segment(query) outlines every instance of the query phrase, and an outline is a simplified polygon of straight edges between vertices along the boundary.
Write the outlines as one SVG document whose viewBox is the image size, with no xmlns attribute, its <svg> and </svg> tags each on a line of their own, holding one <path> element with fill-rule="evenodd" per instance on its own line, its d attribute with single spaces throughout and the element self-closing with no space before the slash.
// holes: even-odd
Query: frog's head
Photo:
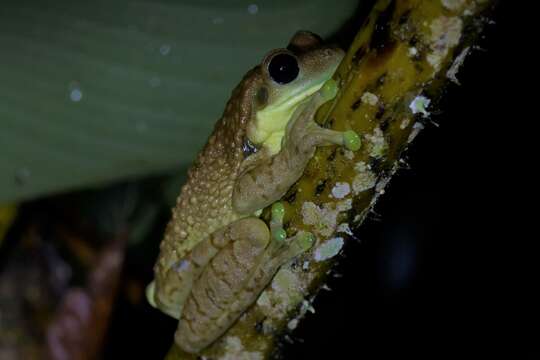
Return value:
<svg viewBox="0 0 540 360">
<path fill-rule="evenodd" d="M 334 47 L 322 46 L 320 38 L 313 33 L 302 31 L 295 34 L 286 49 L 276 49 L 266 55 L 258 69 L 259 75 L 253 93 L 255 98 L 252 114 L 252 118 L 247 127 L 247 137 L 252 143 L 266 147 L 273 154 L 279 152 L 286 127 L 296 108 L 311 95 L 320 89 L 326 81 L 331 78 L 344 55 L 342 50 Z"/>
</svg>

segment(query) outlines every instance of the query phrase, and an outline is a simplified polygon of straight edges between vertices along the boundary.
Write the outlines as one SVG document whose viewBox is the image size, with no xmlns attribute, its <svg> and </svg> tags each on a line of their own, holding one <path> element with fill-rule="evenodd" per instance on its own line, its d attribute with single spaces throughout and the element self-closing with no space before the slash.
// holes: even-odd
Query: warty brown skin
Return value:
<svg viewBox="0 0 540 360">
<path fill-rule="evenodd" d="M 270 281 L 281 265 L 302 253 L 307 248 L 295 237 L 279 243 L 271 237 L 268 227 L 263 221 L 254 216 L 254 212 L 278 201 L 301 175 L 317 146 L 342 143 L 341 133 L 319 128 L 313 121 L 314 112 L 325 100 L 318 92 L 301 103 L 286 126 L 283 144 L 276 155 L 260 144 L 257 152 L 248 156 L 244 151 L 249 126 L 252 130 L 257 111 L 280 99 L 283 88 L 268 77 L 267 63 L 275 51 L 267 56 L 261 65 L 249 71 L 233 92 L 222 117 L 217 123 L 211 136 L 188 173 L 188 179 L 181 191 L 160 247 L 160 254 L 155 266 L 155 279 L 150 301 L 163 311 L 180 320 L 175 337 L 176 343 L 186 351 L 193 353 L 199 352 L 221 336 L 257 297 Z M 340 50 L 320 47 L 319 39 L 310 33 L 300 32 L 290 42 L 300 66 L 299 81 L 308 80 L 331 68 L 331 74 L 343 56 Z M 266 96 L 261 96 L 260 88 L 265 88 Z M 283 49 L 276 51 L 291 53 Z"/>
</svg>

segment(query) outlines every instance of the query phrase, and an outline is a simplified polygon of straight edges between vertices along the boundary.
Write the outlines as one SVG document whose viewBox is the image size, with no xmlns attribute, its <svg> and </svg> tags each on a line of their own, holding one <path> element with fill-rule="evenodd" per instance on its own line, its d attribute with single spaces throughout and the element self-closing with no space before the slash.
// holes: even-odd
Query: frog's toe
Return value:
<svg viewBox="0 0 540 360">
<path fill-rule="evenodd" d="M 271 234 L 271 241 L 268 250 L 269 255 L 279 262 L 283 263 L 293 258 L 311 248 L 315 240 L 314 234 L 307 232 L 298 232 L 294 237 L 287 238 L 287 233 L 283 226 L 283 221 L 285 213 L 285 208 L 282 202 L 278 201 L 272 205 L 271 212 L 271 220 L 270 224 Z"/>
<path fill-rule="evenodd" d="M 320 93 L 324 102 L 328 101 L 336 97 L 338 91 L 338 87 L 337 83 L 334 79 L 330 79 L 325 82 L 321 88 Z"/>
<path fill-rule="evenodd" d="M 360 137 L 356 132 L 352 130 L 348 130 L 348 131 L 343 132 L 343 144 L 348 150 L 355 151 L 359 150 L 361 146 L 361 141 Z"/>
<path fill-rule="evenodd" d="M 283 227 L 283 221 L 285 213 L 285 209 L 282 202 L 278 201 L 273 204 L 271 208 L 271 215 L 270 228 L 271 232 L 272 240 L 278 244 L 284 244 L 287 234 Z"/>
<path fill-rule="evenodd" d="M 271 213 L 272 221 L 275 222 L 282 223 L 284 218 L 285 210 L 283 203 L 279 201 L 272 204 Z"/>
<path fill-rule="evenodd" d="M 291 260 L 309 250 L 313 245 L 315 241 L 315 237 L 312 233 L 306 232 L 301 232 L 290 238 L 289 238 L 282 242 L 274 241 L 271 244 L 271 248 L 269 248 L 271 258 L 273 259 L 272 261 L 280 265 L 286 263 Z"/>
<path fill-rule="evenodd" d="M 280 244 L 284 244 L 287 236 L 286 231 L 282 228 L 277 228 L 279 229 L 275 229 L 272 233 L 273 240 Z"/>
<path fill-rule="evenodd" d="M 157 305 L 155 301 L 155 281 L 152 281 L 151 283 L 147 285 L 145 292 L 146 297 L 148 302 L 152 307 L 157 308 Z"/>
</svg>

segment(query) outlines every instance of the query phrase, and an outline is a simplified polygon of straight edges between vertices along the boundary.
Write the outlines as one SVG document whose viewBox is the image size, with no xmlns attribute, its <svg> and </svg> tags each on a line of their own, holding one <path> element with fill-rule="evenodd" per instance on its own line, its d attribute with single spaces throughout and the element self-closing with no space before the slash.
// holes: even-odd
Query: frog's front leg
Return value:
<svg viewBox="0 0 540 360">
<path fill-rule="evenodd" d="M 353 131 L 336 131 L 323 128 L 315 123 L 314 118 L 317 109 L 325 102 L 335 96 L 335 92 L 329 95 L 327 90 L 320 90 L 297 108 L 287 126 L 281 150 L 274 156 L 265 156 L 263 149 L 261 154 L 254 154 L 259 157 L 250 162 L 250 166 L 244 171 L 236 182 L 233 195 L 233 208 L 240 213 L 250 213 L 267 206 L 280 199 L 301 176 L 305 168 L 318 146 L 337 145 L 344 146 L 351 150 L 356 151 L 360 146 L 360 137 Z"/>
<path fill-rule="evenodd" d="M 216 232 L 225 246 L 210 260 L 194 283 L 184 307 L 175 337 L 175 342 L 187 352 L 198 353 L 221 336 L 257 297 L 267 285 L 280 266 L 309 248 L 314 240 L 309 235 L 302 233 L 291 239 L 285 239 L 282 224 L 282 210 L 278 209 L 274 214 L 270 232 L 263 220 L 252 217 L 241 219 Z"/>
</svg>

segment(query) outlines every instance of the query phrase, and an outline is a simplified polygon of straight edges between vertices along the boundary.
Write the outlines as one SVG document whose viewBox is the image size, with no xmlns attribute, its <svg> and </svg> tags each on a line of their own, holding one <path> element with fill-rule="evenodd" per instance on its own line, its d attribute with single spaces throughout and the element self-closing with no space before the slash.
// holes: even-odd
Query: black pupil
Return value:
<svg viewBox="0 0 540 360">
<path fill-rule="evenodd" d="M 276 82 L 280 84 L 287 84 L 295 80 L 299 73 L 299 69 L 297 61 L 295 57 L 291 55 L 287 54 L 279 54 L 274 56 L 270 62 L 268 68 L 269 73 L 272 79 Z"/>
</svg>

